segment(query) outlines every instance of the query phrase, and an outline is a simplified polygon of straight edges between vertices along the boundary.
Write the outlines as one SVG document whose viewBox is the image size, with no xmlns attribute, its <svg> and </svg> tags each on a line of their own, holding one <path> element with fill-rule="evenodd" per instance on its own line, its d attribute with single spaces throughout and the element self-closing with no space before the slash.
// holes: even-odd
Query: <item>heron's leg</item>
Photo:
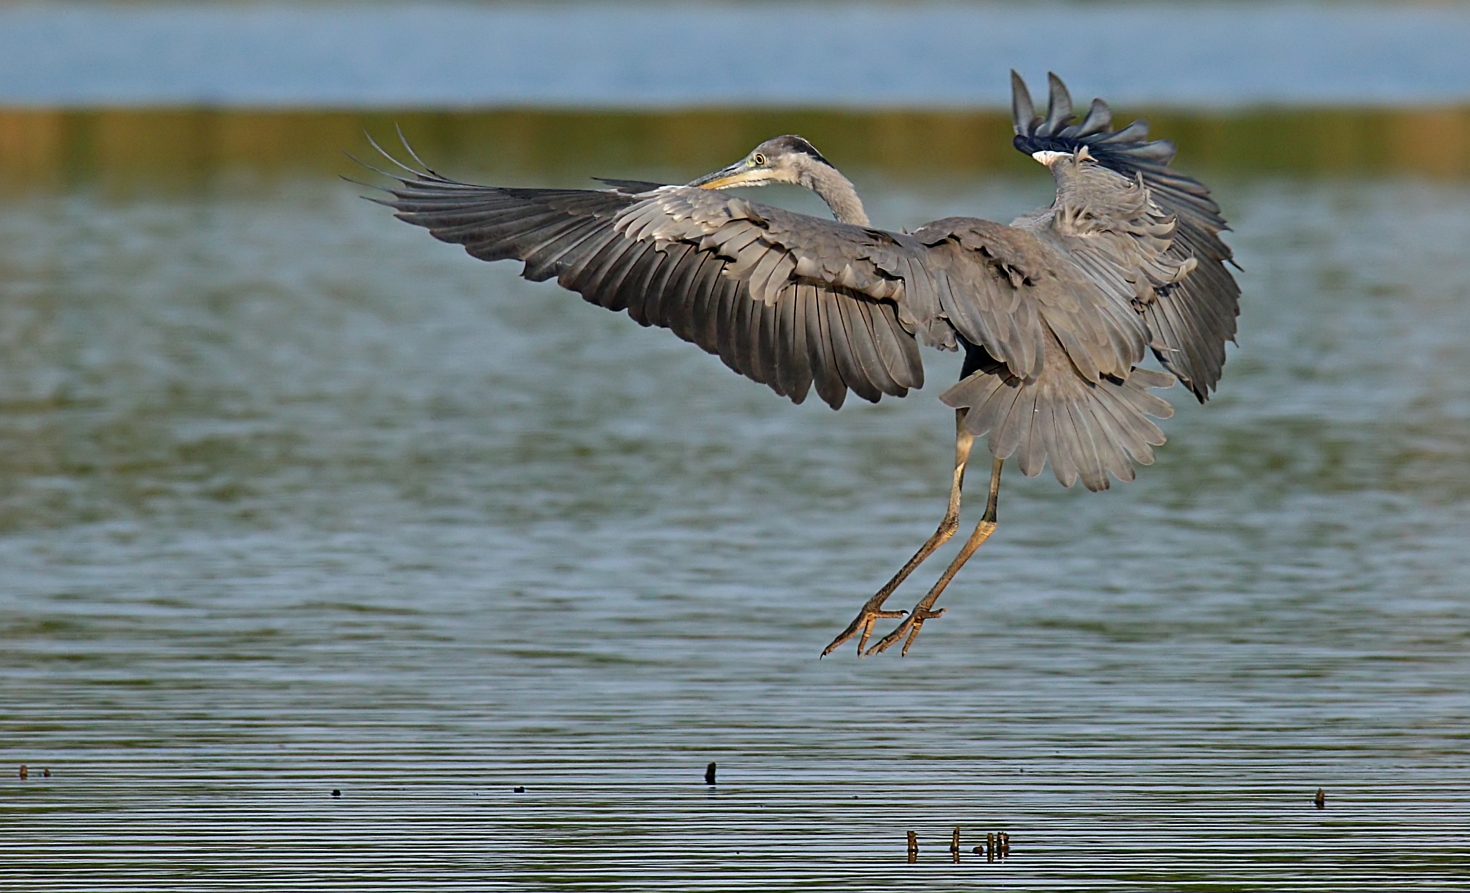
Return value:
<svg viewBox="0 0 1470 893">
<path fill-rule="evenodd" d="M 880 653 L 886 650 L 906 634 L 907 638 L 900 655 L 906 654 L 920 630 L 925 620 L 937 617 L 944 613 L 944 609 L 932 610 L 933 605 L 956 574 L 972 555 L 991 535 L 997 527 L 997 514 L 998 492 L 1003 460 L 994 458 L 987 505 L 984 513 L 971 536 L 934 586 L 915 606 L 913 610 L 900 625 L 868 650 L 867 654 Z"/>
<path fill-rule="evenodd" d="M 826 656 L 855 635 L 862 632 L 857 651 L 862 655 L 877 619 L 903 617 L 905 612 L 881 610 L 884 602 L 912 572 L 940 546 L 949 540 L 957 530 L 963 481 L 974 436 L 965 431 L 963 424 L 967 409 L 959 409 L 956 413 L 956 451 L 952 485 L 947 512 L 933 535 L 885 585 L 863 605 L 855 619 L 822 651 L 821 658 Z"/>
</svg>

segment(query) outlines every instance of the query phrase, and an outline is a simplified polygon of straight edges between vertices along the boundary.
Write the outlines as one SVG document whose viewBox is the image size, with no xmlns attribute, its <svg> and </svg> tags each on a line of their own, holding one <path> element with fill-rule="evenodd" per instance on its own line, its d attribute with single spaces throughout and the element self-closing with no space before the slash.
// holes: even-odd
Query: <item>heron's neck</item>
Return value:
<svg viewBox="0 0 1470 893">
<path fill-rule="evenodd" d="M 817 163 L 802 172 L 802 184 L 816 193 L 828 206 L 838 221 L 861 226 L 869 226 L 869 220 L 853 185 L 834 168 Z"/>
</svg>

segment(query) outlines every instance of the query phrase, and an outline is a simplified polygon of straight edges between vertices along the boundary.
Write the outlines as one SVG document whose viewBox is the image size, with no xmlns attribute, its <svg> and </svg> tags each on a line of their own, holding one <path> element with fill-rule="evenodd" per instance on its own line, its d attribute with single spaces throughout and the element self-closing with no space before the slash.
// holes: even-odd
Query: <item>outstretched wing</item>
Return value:
<svg viewBox="0 0 1470 893">
<path fill-rule="evenodd" d="M 486 260 L 517 259 L 524 262 L 523 277 L 535 281 L 550 279 L 607 309 L 622 310 L 643 326 L 659 325 L 719 356 L 730 368 L 800 403 L 812 387 L 834 409 L 842 404 L 848 391 L 875 403 L 883 394 L 901 396 L 924 383 L 915 330 L 922 327 L 900 305 L 903 289 L 862 255 L 880 242 L 888 254 L 902 255 L 905 249 L 881 233 L 756 204 L 715 191 L 672 185 L 640 191 L 642 184 L 617 181 L 609 191 L 487 187 L 458 182 L 428 170 L 406 169 L 381 202 L 395 209 L 399 218 L 428 229 L 438 239 L 463 245 L 470 255 Z"/>
<path fill-rule="evenodd" d="M 1045 151 L 1074 153 L 1083 146 L 1098 164 L 1131 180 L 1141 180 L 1157 207 L 1176 220 L 1177 229 L 1170 235 L 1165 265 L 1179 269 L 1193 260 L 1195 265 L 1176 280 L 1156 284 L 1150 296 L 1138 304 L 1151 332 L 1151 346 L 1164 366 L 1181 378 L 1202 403 L 1219 380 L 1225 357 L 1225 342 L 1235 337 L 1240 289 L 1224 265 L 1234 257 L 1219 235 L 1229 228 L 1206 187 L 1169 166 L 1178 150 L 1169 140 L 1149 141 L 1146 122 L 1137 121 L 1120 131 L 1113 131 L 1110 108 L 1102 99 L 1095 99 L 1081 122 L 1075 119 L 1071 98 L 1064 84 L 1053 74 L 1049 76 L 1050 95 L 1047 117 L 1038 117 L 1024 81 L 1012 71 L 1015 147 L 1026 154 Z"/>
</svg>

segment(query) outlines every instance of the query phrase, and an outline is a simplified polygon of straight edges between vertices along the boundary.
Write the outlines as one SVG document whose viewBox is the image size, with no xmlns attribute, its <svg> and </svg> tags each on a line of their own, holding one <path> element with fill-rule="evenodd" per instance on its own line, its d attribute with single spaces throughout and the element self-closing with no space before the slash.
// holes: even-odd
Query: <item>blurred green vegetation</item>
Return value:
<svg viewBox="0 0 1470 893">
<path fill-rule="evenodd" d="M 588 175 L 643 177 L 681 181 L 736 159 L 760 140 L 785 132 L 803 133 L 848 171 L 877 170 L 894 180 L 1029 171 L 1028 162 L 1010 148 L 1010 116 L 1001 112 L 742 110 L 623 112 L 512 110 L 473 112 L 236 111 L 163 109 L 78 111 L 0 110 L 0 188 L 10 192 L 94 184 L 109 188 L 199 188 L 233 175 L 269 177 L 351 173 L 357 170 L 344 151 L 370 161 L 374 155 L 363 134 L 371 133 L 389 149 L 398 145 L 394 127 L 399 125 L 425 160 L 446 171 L 496 177 L 505 182 L 586 185 Z M 1154 133 L 1180 144 L 1182 167 L 1189 171 L 1305 175 L 1360 174 L 1470 179 L 1470 108 L 1263 110 L 1235 113 L 1146 112 Z M 1119 124 L 1133 117 L 1120 112 Z"/>
</svg>

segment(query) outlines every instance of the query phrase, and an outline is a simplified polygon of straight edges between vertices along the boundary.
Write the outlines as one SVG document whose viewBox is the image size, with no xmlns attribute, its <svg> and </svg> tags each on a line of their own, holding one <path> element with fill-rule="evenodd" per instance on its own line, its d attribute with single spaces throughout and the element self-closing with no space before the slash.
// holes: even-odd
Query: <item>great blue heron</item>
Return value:
<svg viewBox="0 0 1470 893">
<path fill-rule="evenodd" d="M 923 385 L 919 344 L 966 353 L 960 381 L 939 396 L 956 411 L 956 452 L 948 508 L 934 533 L 821 654 L 825 655 L 859 633 L 858 654 L 881 652 L 906 636 L 905 654 L 953 576 L 995 529 L 1002 462 L 1014 455 L 1023 474 L 1034 477 L 1049 462 L 1059 482 L 1096 491 L 1134 477 L 1133 463 L 1150 464 L 1165 435 L 1148 417 L 1167 418 L 1173 408 L 1147 391 L 1181 380 L 1203 403 L 1218 382 L 1238 313 L 1239 288 L 1225 266 L 1233 256 L 1219 236 L 1227 225 L 1206 187 L 1169 167 L 1177 150 L 1168 141 L 1149 141 L 1144 121 L 1114 132 L 1108 105 L 1097 99 L 1079 122 L 1064 84 L 1051 74 L 1048 114 L 1039 118 L 1023 80 L 1012 72 L 1015 146 L 1049 168 L 1058 186 L 1055 203 L 1005 224 L 952 216 L 904 233 L 873 228 L 851 183 L 803 137 L 781 136 L 763 143 L 738 162 L 683 186 L 608 179 L 602 190 L 486 187 L 453 181 L 420 163 L 386 191 L 397 216 L 483 260 L 520 259 L 527 280 L 550 279 L 607 309 L 626 311 L 639 324 L 661 326 L 719 356 L 729 367 L 800 404 L 811 389 L 835 409 L 850 391 L 871 402 Z M 910 612 L 885 610 L 886 599 L 923 561 L 957 531 L 964 477 L 974 438 L 984 434 L 993 458 L 987 504 L 974 532 L 938 580 Z M 795 183 L 816 192 L 832 210 L 835 222 L 749 201 L 721 190 L 772 183 Z M 897 628 L 868 648 L 875 620 L 903 617 Z M 1138 367 L 1149 348 L 1170 374 Z"/>
</svg>

